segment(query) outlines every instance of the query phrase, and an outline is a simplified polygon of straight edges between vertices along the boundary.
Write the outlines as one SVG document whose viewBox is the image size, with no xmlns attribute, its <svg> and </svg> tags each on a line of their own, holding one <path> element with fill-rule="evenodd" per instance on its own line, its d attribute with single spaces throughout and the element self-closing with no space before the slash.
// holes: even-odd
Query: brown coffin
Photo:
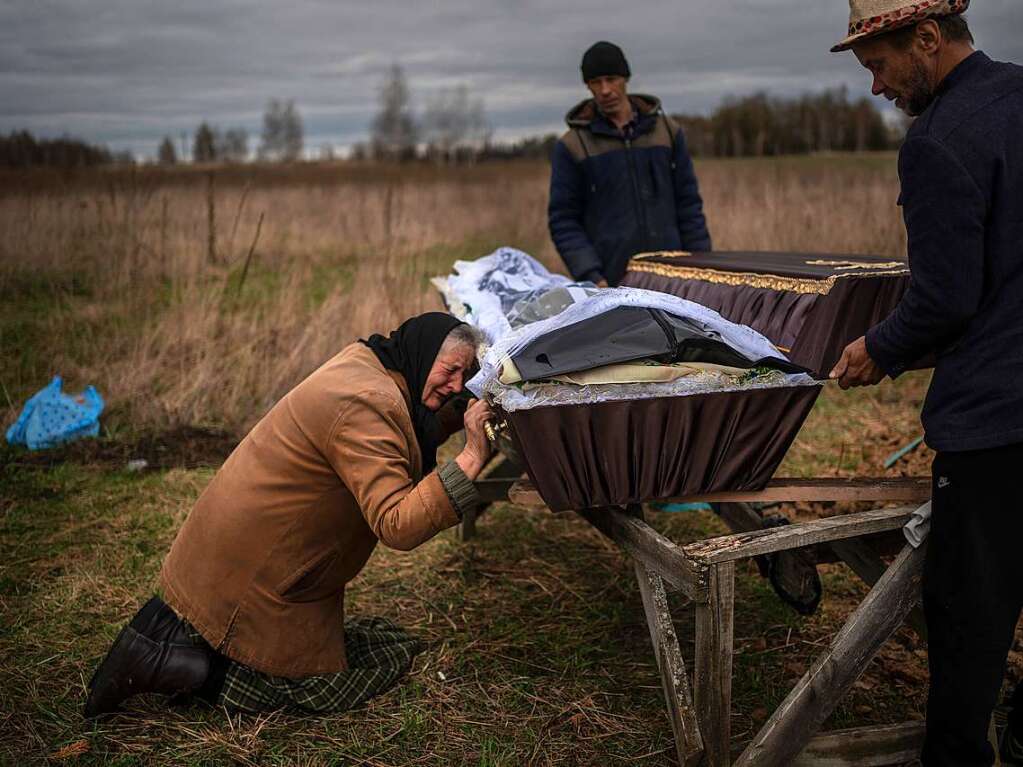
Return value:
<svg viewBox="0 0 1023 767">
<path fill-rule="evenodd" d="M 820 392 L 820 386 L 788 387 L 609 402 L 595 404 L 540 407 L 503 414 L 528 475 L 549 508 L 558 511 L 634 503 L 723 490 L 754 490 L 763 488 L 777 468 Z"/>
<path fill-rule="evenodd" d="M 730 321 L 749 326 L 762 333 L 795 363 L 813 371 L 824 378 L 841 356 L 843 348 L 891 313 L 909 284 L 909 266 L 903 262 L 871 256 L 761 252 L 718 252 L 702 253 L 664 252 L 634 256 L 621 285 L 669 293 L 710 307 Z"/>
<path fill-rule="evenodd" d="M 512 437 L 534 485 L 552 510 L 583 509 L 729 490 L 762 490 L 777 468 L 819 395 L 820 386 L 752 390 L 584 405 L 544 407 L 504 414 Z M 784 351 L 791 360 L 825 378 L 846 345 L 892 312 L 908 285 L 910 271 L 905 263 L 874 257 L 816 254 L 716 252 L 712 253 L 653 253 L 634 257 L 622 285 L 669 293 L 710 307 L 730 321 L 754 327 Z"/>
</svg>

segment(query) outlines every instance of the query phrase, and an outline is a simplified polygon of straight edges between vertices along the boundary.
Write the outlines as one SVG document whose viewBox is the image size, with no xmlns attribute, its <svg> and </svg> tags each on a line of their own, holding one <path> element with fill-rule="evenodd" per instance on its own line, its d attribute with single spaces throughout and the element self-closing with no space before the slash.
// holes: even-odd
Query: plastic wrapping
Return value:
<svg viewBox="0 0 1023 767">
<path fill-rule="evenodd" d="M 606 312 L 622 305 L 657 309 L 695 321 L 717 335 L 726 343 L 749 359 L 786 358 L 766 337 L 749 328 L 727 321 L 716 312 L 693 302 L 663 293 L 630 288 L 602 289 L 595 295 L 569 307 L 555 317 L 530 324 L 508 333 L 496 340 L 484 356 L 479 372 L 467 385 L 478 397 L 485 393 L 505 399 L 514 410 L 534 407 L 537 395 L 528 390 L 501 391 L 502 385 L 497 381 L 502 360 L 524 348 L 533 340 L 554 330 Z M 690 378 L 670 384 L 679 387 L 673 394 L 656 393 L 647 394 L 653 384 L 627 384 L 609 392 L 600 391 L 583 394 L 586 402 L 600 402 L 605 395 L 626 398 L 638 398 L 650 396 L 684 396 L 705 391 L 721 391 L 721 381 L 715 377 L 701 376 L 698 381 Z M 777 385 L 802 385 L 808 377 L 801 374 L 792 374 L 799 378 L 791 378 L 791 384 L 784 380 Z"/>
<path fill-rule="evenodd" d="M 539 407 L 588 404 L 667 397 L 677 397 L 716 392 L 729 392 L 803 386 L 820 386 L 824 384 L 805 374 L 785 374 L 778 370 L 738 378 L 710 373 L 695 374 L 669 382 L 616 384 L 603 384 L 582 386 L 560 383 L 537 383 L 507 386 L 494 379 L 484 385 L 483 392 L 505 411 L 510 412 Z"/>
<path fill-rule="evenodd" d="M 568 278 L 550 273 L 544 266 L 527 254 L 514 248 L 502 247 L 487 256 L 471 261 L 457 261 L 453 266 L 455 273 L 447 278 L 447 294 L 463 306 L 465 315 L 461 318 L 480 329 L 490 344 L 510 332 L 511 328 L 507 315 L 519 301 L 530 298 L 555 288 L 573 284 Z"/>
</svg>

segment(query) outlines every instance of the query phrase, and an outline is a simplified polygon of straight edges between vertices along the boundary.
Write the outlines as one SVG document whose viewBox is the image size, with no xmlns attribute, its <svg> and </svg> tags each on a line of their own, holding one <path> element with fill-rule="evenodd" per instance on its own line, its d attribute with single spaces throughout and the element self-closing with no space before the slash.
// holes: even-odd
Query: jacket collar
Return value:
<svg viewBox="0 0 1023 767">
<path fill-rule="evenodd" d="M 404 377 L 399 372 L 390 370 L 385 368 L 385 372 L 389 375 L 398 387 L 408 408 L 410 413 L 412 412 L 412 405 L 409 387 Z"/>
<path fill-rule="evenodd" d="M 593 98 L 584 100 L 571 109 L 565 119 L 570 129 L 588 129 L 591 133 L 620 138 L 620 132 L 598 109 Z M 644 94 L 628 94 L 635 113 L 636 127 L 635 133 L 640 136 L 652 130 L 661 111 L 661 103 L 658 98 Z"/>
<path fill-rule="evenodd" d="M 410 414 L 412 413 L 412 405 L 410 391 L 409 387 L 404 377 L 401 373 L 385 368 L 378 358 L 368 346 L 360 343 L 356 343 L 351 345 L 359 347 L 359 351 L 367 362 L 389 376 L 394 382 L 401 393 Z"/>
<path fill-rule="evenodd" d="M 982 51 L 977 50 L 962 61 L 950 72 L 946 76 L 938 86 L 935 92 L 936 97 L 943 95 L 958 85 L 969 80 L 978 74 L 981 69 L 992 61 Z"/>
</svg>

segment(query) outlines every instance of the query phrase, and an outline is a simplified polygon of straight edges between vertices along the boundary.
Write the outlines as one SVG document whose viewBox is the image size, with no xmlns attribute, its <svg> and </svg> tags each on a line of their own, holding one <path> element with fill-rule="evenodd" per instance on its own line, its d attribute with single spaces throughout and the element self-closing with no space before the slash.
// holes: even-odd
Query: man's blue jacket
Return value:
<svg viewBox="0 0 1023 767">
<path fill-rule="evenodd" d="M 557 143 L 553 153 L 548 215 L 551 238 L 574 279 L 598 281 L 603 278 L 615 286 L 624 275 L 629 258 L 638 253 L 662 250 L 708 251 L 712 249 L 696 178 L 682 130 L 661 111 L 660 101 L 652 96 L 630 95 L 635 117 L 623 134 L 598 111 L 592 98 L 584 101 L 567 113 L 568 131 Z"/>
<path fill-rule="evenodd" d="M 937 362 L 922 414 L 927 444 L 937 451 L 979 450 L 1023 443 L 1023 67 L 993 61 L 978 50 L 957 66 L 940 85 L 934 101 L 910 128 L 899 156 L 902 207 L 907 231 L 911 282 L 893 314 L 866 334 L 867 353 L 893 378 L 927 353 L 936 353 Z"/>
</svg>

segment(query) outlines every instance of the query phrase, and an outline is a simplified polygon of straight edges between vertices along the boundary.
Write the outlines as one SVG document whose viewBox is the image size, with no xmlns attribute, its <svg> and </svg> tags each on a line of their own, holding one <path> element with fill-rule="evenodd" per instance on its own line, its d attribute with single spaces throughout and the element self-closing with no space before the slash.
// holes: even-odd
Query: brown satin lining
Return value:
<svg viewBox="0 0 1023 767">
<path fill-rule="evenodd" d="M 764 487 L 777 468 L 819 394 L 821 386 L 803 386 L 612 402 L 587 405 L 544 407 L 504 414 L 530 477 L 548 507 L 556 511 L 628 504 L 719 490 L 755 490 Z"/>
</svg>

